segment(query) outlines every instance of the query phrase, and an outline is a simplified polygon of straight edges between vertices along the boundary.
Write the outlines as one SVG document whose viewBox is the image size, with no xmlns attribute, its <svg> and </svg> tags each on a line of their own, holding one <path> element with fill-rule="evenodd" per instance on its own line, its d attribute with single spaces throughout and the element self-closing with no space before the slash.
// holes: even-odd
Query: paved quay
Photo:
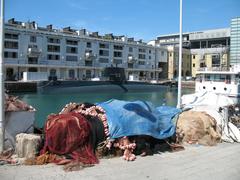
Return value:
<svg viewBox="0 0 240 180">
<path fill-rule="evenodd" d="M 51 164 L 40 166 L 16 166 L 8 165 L 0 166 L 0 180 L 27 179 L 37 179 L 41 180 L 49 179 L 53 180 L 56 179 L 65 180 L 69 179 L 88 180 L 125 180 L 129 179 L 134 180 L 134 179 L 141 180 L 172 180 L 170 179 L 187 180 L 189 179 L 194 180 L 226 180 L 240 180 L 240 144 L 234 143 L 235 144 L 223 143 L 213 147 L 209 147 L 194 145 L 188 145 L 184 151 L 169 153 L 171 152 L 166 152 L 152 156 L 142 157 L 137 157 L 137 160 L 133 162 L 127 162 L 118 157 L 110 159 L 101 159 L 99 164 L 93 167 L 84 169 L 79 171 L 69 172 L 65 172 L 62 170 L 62 166 L 58 166 Z"/>
</svg>

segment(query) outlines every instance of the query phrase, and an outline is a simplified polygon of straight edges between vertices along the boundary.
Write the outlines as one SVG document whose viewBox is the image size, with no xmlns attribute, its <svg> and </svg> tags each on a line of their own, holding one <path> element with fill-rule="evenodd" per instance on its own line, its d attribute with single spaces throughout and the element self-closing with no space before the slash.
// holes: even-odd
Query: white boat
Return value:
<svg viewBox="0 0 240 180">
<path fill-rule="evenodd" d="M 240 84 L 239 80 L 240 74 L 240 70 L 235 68 L 236 69 L 232 68 L 228 71 L 221 71 L 217 69 L 213 70 L 213 69 L 210 70 L 206 68 L 197 71 L 197 73 L 195 85 L 195 91 L 196 93 L 205 92 L 212 92 L 216 94 L 223 95 L 236 99 L 240 97 Z"/>
</svg>

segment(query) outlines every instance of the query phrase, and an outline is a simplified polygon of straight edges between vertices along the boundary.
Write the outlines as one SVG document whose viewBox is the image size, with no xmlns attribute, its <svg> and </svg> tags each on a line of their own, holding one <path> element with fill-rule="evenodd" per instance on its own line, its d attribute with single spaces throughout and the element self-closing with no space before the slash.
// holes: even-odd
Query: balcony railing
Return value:
<svg viewBox="0 0 240 180">
<path fill-rule="evenodd" d="M 228 67 L 201 67 L 200 69 L 199 67 L 197 71 L 228 71 L 231 69 Z"/>
<path fill-rule="evenodd" d="M 39 57 L 41 53 L 41 51 L 37 48 L 31 47 L 33 48 L 28 48 L 27 55 L 30 57 Z"/>
<path fill-rule="evenodd" d="M 32 60 L 28 60 L 28 64 L 38 64 L 38 60 L 36 59 Z"/>
</svg>

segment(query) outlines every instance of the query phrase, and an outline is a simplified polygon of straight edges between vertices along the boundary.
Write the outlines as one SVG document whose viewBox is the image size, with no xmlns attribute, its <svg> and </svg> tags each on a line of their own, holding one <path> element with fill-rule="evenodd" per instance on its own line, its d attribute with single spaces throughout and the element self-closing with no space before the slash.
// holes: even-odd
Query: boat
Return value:
<svg viewBox="0 0 240 180">
<path fill-rule="evenodd" d="M 238 68 L 233 68 L 235 67 L 231 68 L 227 71 L 227 70 L 224 71 L 218 68 L 203 68 L 196 72 L 195 91 L 196 93 L 205 92 L 210 92 L 214 93 L 218 95 L 224 95 L 230 97 L 236 101 L 237 101 L 240 96 L 240 84 L 239 80 L 240 76 L 240 69 Z"/>
</svg>

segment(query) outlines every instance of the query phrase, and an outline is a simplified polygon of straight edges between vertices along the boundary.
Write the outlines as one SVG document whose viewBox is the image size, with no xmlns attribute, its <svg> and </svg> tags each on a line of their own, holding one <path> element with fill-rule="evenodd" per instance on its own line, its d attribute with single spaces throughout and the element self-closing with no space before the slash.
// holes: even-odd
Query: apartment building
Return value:
<svg viewBox="0 0 240 180">
<path fill-rule="evenodd" d="M 162 77 L 162 67 L 166 67 L 168 54 L 166 47 L 156 47 L 143 42 L 141 40 L 137 41 L 133 38 L 129 38 L 125 36 L 116 36 L 112 34 L 99 35 L 98 32 L 89 32 L 85 29 L 75 30 L 68 27 L 61 29 L 54 29 L 52 25 L 49 25 L 45 27 L 39 27 L 36 22 L 21 22 L 11 18 L 5 25 L 4 54 L 4 58 L 5 76 L 6 80 L 19 80 L 23 77 L 23 72 L 45 72 L 51 77 L 55 76 L 59 79 L 67 80 L 68 79 L 90 79 L 94 77 L 103 77 L 104 68 L 109 67 L 120 67 L 125 69 L 126 77 L 133 76 L 140 80 L 145 80 L 158 79 Z"/>
<path fill-rule="evenodd" d="M 189 76 L 196 77 L 196 71 L 202 68 L 213 69 L 226 69 L 229 67 L 229 63 L 230 55 L 229 57 L 230 35 L 230 28 L 226 28 L 222 29 L 217 29 L 184 33 L 183 34 L 183 40 L 182 44 L 183 48 L 183 57 L 182 76 L 184 77 Z M 177 77 L 178 71 L 175 67 L 178 62 L 178 58 L 176 58 L 178 52 L 179 38 L 179 34 L 170 34 L 168 35 L 164 35 L 157 37 L 157 39 L 149 43 L 158 47 L 170 47 L 168 54 L 169 59 L 168 68 L 168 80 Z M 176 56 L 171 56 L 172 53 L 176 54 Z M 176 64 L 172 67 L 171 64 Z M 190 62 L 190 68 L 188 65 Z"/>
</svg>

